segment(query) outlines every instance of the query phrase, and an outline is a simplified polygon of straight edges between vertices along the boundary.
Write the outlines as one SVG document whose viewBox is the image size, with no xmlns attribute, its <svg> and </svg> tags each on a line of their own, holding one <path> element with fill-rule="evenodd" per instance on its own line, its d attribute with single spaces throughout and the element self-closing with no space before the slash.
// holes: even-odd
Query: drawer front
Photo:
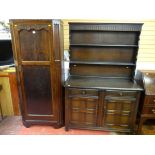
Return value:
<svg viewBox="0 0 155 155">
<path fill-rule="evenodd" d="M 76 97 L 74 98 L 70 98 L 69 107 L 69 123 L 71 126 L 88 127 L 95 127 L 97 124 L 97 120 L 98 104 L 98 99 L 86 98 L 80 98 Z"/>
<path fill-rule="evenodd" d="M 149 104 L 155 105 L 155 96 L 146 96 L 145 99 L 145 103 L 146 105 Z"/>
<path fill-rule="evenodd" d="M 155 96 L 151 96 L 149 99 L 149 104 L 155 104 Z"/>
<path fill-rule="evenodd" d="M 108 90 L 105 92 L 105 96 L 108 97 L 137 97 L 137 92 L 135 91 L 124 91 L 118 90 L 114 91 L 112 90 Z"/>
<path fill-rule="evenodd" d="M 143 114 L 154 114 L 155 116 L 155 106 L 153 107 L 144 107 L 142 113 Z"/>
<path fill-rule="evenodd" d="M 71 88 L 73 89 L 69 89 L 69 94 L 70 96 L 74 95 L 79 96 L 98 96 L 98 91 L 93 89 L 77 89 Z"/>
</svg>

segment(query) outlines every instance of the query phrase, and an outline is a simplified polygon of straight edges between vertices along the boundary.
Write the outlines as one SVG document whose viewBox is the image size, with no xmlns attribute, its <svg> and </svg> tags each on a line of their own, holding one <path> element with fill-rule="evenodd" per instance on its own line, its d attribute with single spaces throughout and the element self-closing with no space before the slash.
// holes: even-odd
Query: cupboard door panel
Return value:
<svg viewBox="0 0 155 155">
<path fill-rule="evenodd" d="M 95 125 L 96 123 L 96 117 L 95 119 L 93 112 L 92 114 L 88 113 L 89 114 L 84 113 L 76 112 L 77 111 L 71 113 L 71 122 L 70 120 L 71 124 L 71 125 L 84 126 L 82 127 L 93 126 L 97 126 Z M 78 120 L 81 118 L 81 121 Z M 82 118 L 85 118 L 83 121 Z"/>
<path fill-rule="evenodd" d="M 92 126 L 96 126 L 97 120 L 98 101 L 97 99 L 93 99 L 89 98 L 88 99 L 84 98 L 70 98 L 69 100 L 70 116 L 69 121 L 70 119 L 70 124 L 74 126 L 74 125 L 85 127 Z"/>
<path fill-rule="evenodd" d="M 132 124 L 133 115 L 135 107 L 136 102 L 136 98 L 135 100 L 124 100 L 117 98 L 119 99 L 105 99 L 104 102 L 104 110 L 103 123 L 102 121 L 103 126 L 114 129 L 122 129 L 127 128 L 127 129 L 131 128 Z"/>
<path fill-rule="evenodd" d="M 72 108 L 76 108 L 80 109 L 78 108 L 83 107 L 85 109 L 97 110 L 96 109 L 96 99 L 82 99 L 78 98 L 80 99 L 76 98 L 73 98 L 72 101 Z"/>
<path fill-rule="evenodd" d="M 25 96 L 27 104 L 26 103 L 27 109 L 27 113 L 30 114 L 47 115 L 51 115 L 52 113 L 52 94 L 51 85 L 52 87 L 50 76 L 50 69 L 49 67 L 39 66 L 24 66 L 23 69 L 23 79 Z"/>
<path fill-rule="evenodd" d="M 117 100 L 116 101 L 114 100 L 109 99 L 105 100 L 105 102 L 106 105 L 105 106 L 107 111 L 117 111 L 128 112 L 132 111 L 133 106 L 134 102 L 135 101 L 125 100 L 119 100 L 121 101 Z"/>
<path fill-rule="evenodd" d="M 105 122 L 106 127 L 113 128 L 129 128 L 130 124 L 129 126 L 130 118 L 128 114 L 118 114 L 110 113 L 106 113 Z"/>
<path fill-rule="evenodd" d="M 39 30 L 35 30 L 34 29 L 27 31 L 28 30 L 23 30 L 19 32 L 19 36 L 21 52 L 21 59 L 24 61 L 48 61 L 49 59 L 49 53 L 50 49 L 49 40 L 51 39 L 48 31 L 43 29 Z"/>
</svg>

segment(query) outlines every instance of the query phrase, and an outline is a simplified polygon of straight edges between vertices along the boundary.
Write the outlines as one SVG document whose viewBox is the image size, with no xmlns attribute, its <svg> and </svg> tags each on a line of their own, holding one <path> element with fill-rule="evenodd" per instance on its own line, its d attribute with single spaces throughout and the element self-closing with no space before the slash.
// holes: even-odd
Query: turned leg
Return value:
<svg viewBox="0 0 155 155">
<path fill-rule="evenodd" d="M 69 127 L 67 126 L 65 126 L 65 131 L 69 131 Z"/>
<path fill-rule="evenodd" d="M 28 123 L 24 121 L 23 120 L 23 125 L 27 128 L 29 128 L 31 126 L 30 123 Z"/>
</svg>

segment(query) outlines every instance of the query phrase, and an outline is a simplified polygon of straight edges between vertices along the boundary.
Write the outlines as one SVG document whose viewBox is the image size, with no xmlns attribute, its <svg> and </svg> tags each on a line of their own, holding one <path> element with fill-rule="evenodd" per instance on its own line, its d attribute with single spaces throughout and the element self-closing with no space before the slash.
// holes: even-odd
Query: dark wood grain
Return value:
<svg viewBox="0 0 155 155">
<path fill-rule="evenodd" d="M 111 62 L 122 62 L 127 63 L 131 62 L 132 63 L 136 59 L 135 56 L 137 51 L 136 50 L 138 49 L 134 48 L 126 47 L 125 49 L 121 47 L 71 47 L 70 50 L 70 59 L 73 61 L 94 61 Z"/>
<path fill-rule="evenodd" d="M 70 25 L 70 31 L 100 31 L 98 32 L 103 31 L 113 31 L 118 32 L 116 31 L 120 32 L 119 31 L 123 32 L 121 31 L 126 32 L 132 32 L 130 31 L 136 32 L 140 32 L 142 28 L 142 23 L 86 23 L 88 22 L 78 23 L 80 22 L 76 23 L 71 22 L 69 23 Z"/>
<path fill-rule="evenodd" d="M 21 41 L 20 47 L 22 52 L 21 53 L 22 60 L 27 61 L 32 61 L 30 60 L 37 61 L 45 61 L 49 60 L 49 50 L 50 46 L 47 44 L 50 36 L 49 35 L 48 31 L 44 30 L 40 31 L 41 30 L 32 30 L 34 29 L 30 30 L 32 31 L 22 30 L 22 34 L 20 31 L 19 37 L 20 43 Z M 45 46 L 46 45 L 48 46 Z"/>
<path fill-rule="evenodd" d="M 143 88 L 134 82 L 130 80 L 125 79 L 109 78 L 105 78 L 89 77 L 84 77 L 74 76 L 70 76 L 68 80 L 66 81 L 65 85 L 66 87 L 81 88 L 79 87 L 84 88 L 92 88 L 105 89 L 118 90 L 116 89 L 122 90 L 120 89 L 125 90 L 129 90 L 127 91 L 134 90 L 138 90 L 143 91 Z"/>
<path fill-rule="evenodd" d="M 137 102 L 139 102 L 139 94 L 138 90 L 137 92 L 122 91 L 121 93 L 125 95 L 120 95 L 116 97 L 116 93 L 114 93 L 112 92 L 110 97 L 109 98 L 109 94 L 106 93 L 104 103 L 105 105 L 104 110 L 103 122 L 104 124 L 102 125 L 108 127 L 106 128 L 122 129 L 126 129 L 124 128 L 130 129 L 134 128 L 135 118 L 136 120 L 135 115 L 136 117 L 135 113 L 137 110 Z M 135 96 L 132 95 L 135 93 Z"/>
<path fill-rule="evenodd" d="M 145 90 L 146 95 L 155 95 L 155 74 L 153 73 L 144 73 L 143 78 L 143 80 L 145 83 L 144 82 Z"/>
<path fill-rule="evenodd" d="M 143 98 L 141 100 L 141 105 L 139 109 L 140 109 L 139 112 L 139 123 L 138 134 L 141 134 L 142 127 L 146 120 L 151 119 L 155 119 L 155 72 L 151 71 L 145 72 L 146 71 L 142 72 L 142 79 L 145 91 Z"/>
<path fill-rule="evenodd" d="M 129 33 L 123 32 L 114 32 L 116 31 L 110 32 L 105 32 L 107 31 L 101 32 L 87 31 L 83 32 L 79 31 L 73 31 L 71 36 L 70 43 L 73 44 L 93 44 L 110 45 L 137 45 L 137 44 L 139 33 L 138 34 L 134 32 L 127 32 Z"/>
<path fill-rule="evenodd" d="M 86 98 L 70 98 L 70 102 L 71 106 L 70 105 L 71 111 L 71 119 L 70 121 L 71 125 L 88 126 L 96 126 L 97 118 L 97 105 L 98 107 L 96 99 Z"/>
<path fill-rule="evenodd" d="M 136 131 L 136 123 L 137 110 L 140 99 L 140 95 L 143 89 L 140 85 L 138 85 L 134 79 L 135 74 L 136 62 L 138 51 L 138 47 L 139 37 L 142 25 L 143 24 L 119 23 L 69 23 L 70 32 L 69 30 L 70 42 L 69 50 L 70 58 L 70 68 L 69 77 L 65 83 L 65 101 L 66 111 L 65 116 L 66 121 L 65 126 L 66 130 L 73 128 L 114 131 L 122 132 L 135 133 Z M 87 108 L 86 105 L 90 105 Z"/>
<path fill-rule="evenodd" d="M 62 83 L 63 83 L 61 66 L 63 58 L 62 54 L 62 31 L 59 30 L 62 29 L 62 23 L 58 20 L 10 20 L 14 52 L 15 64 L 16 62 L 17 75 L 19 86 L 18 84 L 20 98 L 21 110 L 23 118 L 23 124 L 27 127 L 34 124 L 44 124 L 53 125 L 56 127 L 62 126 L 63 122 L 62 113 L 63 109 L 62 100 Z M 57 62 L 56 60 L 60 60 Z"/>
<path fill-rule="evenodd" d="M 68 96 L 82 96 L 80 95 L 87 96 L 98 96 L 98 91 L 93 89 L 79 89 L 75 88 L 77 89 L 72 88 L 70 90 L 69 88 L 69 93 L 70 95 Z"/>
<path fill-rule="evenodd" d="M 102 76 L 107 77 L 120 77 L 127 78 L 131 79 L 132 75 L 132 71 L 133 71 L 131 66 L 124 66 L 110 65 L 106 65 L 102 66 L 100 65 L 82 64 L 70 64 L 70 73 L 71 75 L 82 76 L 95 76 L 104 77 Z"/>
<path fill-rule="evenodd" d="M 52 92 L 51 87 L 53 87 L 53 83 L 51 83 L 50 76 L 50 69 L 49 67 L 37 66 L 24 66 L 23 69 L 23 74 L 24 90 L 26 98 L 26 101 L 27 113 L 31 115 L 33 114 L 44 115 L 52 115 L 53 113 L 53 107 L 51 103 L 53 102 L 53 96 Z"/>
</svg>

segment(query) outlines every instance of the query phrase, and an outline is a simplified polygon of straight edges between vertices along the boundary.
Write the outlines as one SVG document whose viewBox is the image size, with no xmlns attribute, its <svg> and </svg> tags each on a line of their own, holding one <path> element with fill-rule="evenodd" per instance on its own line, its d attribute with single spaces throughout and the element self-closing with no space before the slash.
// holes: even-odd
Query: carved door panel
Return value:
<svg viewBox="0 0 155 155">
<path fill-rule="evenodd" d="M 21 92 L 22 105 L 22 109 L 25 119 L 52 120 L 56 120 L 57 115 L 55 101 L 54 90 L 56 86 L 54 83 L 54 73 L 55 71 L 53 55 L 52 28 L 52 24 L 50 20 L 39 20 L 35 21 L 26 21 L 22 23 L 18 23 L 12 26 L 14 30 L 13 32 L 16 39 L 14 41 L 16 45 L 16 51 L 15 55 L 17 68 L 17 72 L 19 80 Z"/>
<path fill-rule="evenodd" d="M 97 115 L 98 109 L 98 99 L 94 98 L 87 98 L 75 97 L 71 97 L 73 98 L 69 98 L 69 124 L 72 126 L 89 127 L 96 127 L 97 125 L 97 117 L 98 113 Z"/>
<path fill-rule="evenodd" d="M 128 129 L 132 128 L 135 105 L 136 105 L 136 98 L 130 99 L 126 99 L 117 98 L 113 99 L 105 99 L 104 102 L 104 111 L 103 122 L 102 126 L 113 129 Z"/>
</svg>

